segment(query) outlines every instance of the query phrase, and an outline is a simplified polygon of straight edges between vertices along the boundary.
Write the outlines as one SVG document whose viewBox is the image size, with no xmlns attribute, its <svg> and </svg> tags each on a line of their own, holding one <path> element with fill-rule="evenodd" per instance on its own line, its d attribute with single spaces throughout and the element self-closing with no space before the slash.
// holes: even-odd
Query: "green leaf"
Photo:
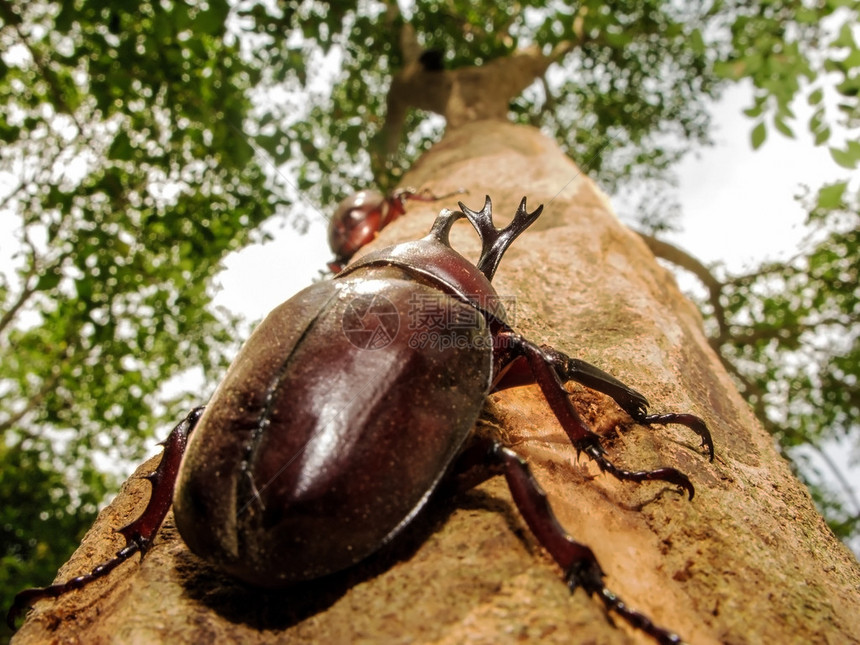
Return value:
<svg viewBox="0 0 860 645">
<path fill-rule="evenodd" d="M 198 31 L 212 35 L 221 34 L 224 29 L 224 24 L 229 12 L 229 3 L 225 0 L 211 0 L 208 2 L 209 8 L 205 11 L 201 12 L 195 21 L 194 26 Z"/>
<path fill-rule="evenodd" d="M 845 47 L 848 48 L 855 49 L 856 47 L 853 36 L 853 30 L 851 22 L 846 21 L 841 27 L 838 36 L 831 42 L 831 46 L 835 48 Z"/>
<path fill-rule="evenodd" d="M 0 116 L 0 139 L 6 143 L 11 144 L 15 142 L 19 139 L 21 132 L 21 128 L 14 126 L 10 126 L 2 116 Z"/>
<path fill-rule="evenodd" d="M 817 200 L 817 207 L 826 210 L 832 210 L 840 207 L 843 203 L 843 196 L 847 186 L 847 182 L 843 181 L 823 186 L 819 190 Z"/>
<path fill-rule="evenodd" d="M 108 152 L 108 158 L 115 160 L 129 160 L 132 158 L 134 150 L 133 150 L 129 136 L 127 132 L 122 129 L 115 137 Z"/>
<path fill-rule="evenodd" d="M 76 281 L 75 286 L 78 297 L 83 301 L 88 301 L 92 298 L 94 282 L 89 276 L 86 276 Z"/>
<path fill-rule="evenodd" d="M 839 165 L 847 169 L 855 169 L 860 163 L 860 143 L 854 142 L 848 142 L 845 148 L 841 149 L 834 147 L 829 148 L 833 160 Z"/>
<path fill-rule="evenodd" d="M 743 112 L 747 117 L 754 118 L 758 117 L 762 114 L 763 108 L 763 103 L 757 102 L 754 106 L 744 109 Z"/>
<path fill-rule="evenodd" d="M 748 61 L 744 60 L 735 60 L 731 61 L 717 61 L 714 65 L 714 73 L 720 77 L 733 80 L 738 80 L 747 75 L 749 71 L 748 66 Z"/>
<path fill-rule="evenodd" d="M 751 143 L 753 150 L 757 150 L 764 142 L 766 138 L 766 127 L 764 122 L 760 122 L 751 132 Z"/>
<path fill-rule="evenodd" d="M 790 127 L 787 125 L 783 119 L 778 116 L 774 118 L 774 124 L 777 130 L 785 136 L 790 138 L 794 138 L 794 134 Z"/>
<path fill-rule="evenodd" d="M 692 51 L 697 54 L 703 54 L 706 48 L 705 43 L 700 30 L 695 28 L 689 35 L 689 44 Z"/>
<path fill-rule="evenodd" d="M 823 97 L 823 90 L 819 88 L 811 92 L 808 97 L 808 105 L 813 106 L 818 105 L 821 101 Z"/>
<path fill-rule="evenodd" d="M 58 270 L 54 269 L 41 275 L 36 285 L 36 291 L 49 291 L 56 288 L 59 284 L 62 278 L 62 273 Z"/>
</svg>

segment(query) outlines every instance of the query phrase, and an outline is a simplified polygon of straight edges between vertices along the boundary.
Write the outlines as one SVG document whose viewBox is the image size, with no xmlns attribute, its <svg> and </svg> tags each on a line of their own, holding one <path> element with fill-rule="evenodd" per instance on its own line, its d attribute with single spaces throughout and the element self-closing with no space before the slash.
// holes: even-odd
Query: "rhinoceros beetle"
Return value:
<svg viewBox="0 0 860 645">
<path fill-rule="evenodd" d="M 533 533 L 562 569 L 569 585 L 600 597 L 606 607 L 661 643 L 680 642 L 677 636 L 626 605 L 603 584 L 604 573 L 590 548 L 575 541 L 561 526 L 524 459 L 497 440 L 473 431 L 488 393 L 536 382 L 573 445 L 617 479 L 638 482 L 657 480 L 679 486 L 693 498 L 693 484 L 673 467 L 647 471 L 627 471 L 612 464 L 598 439 L 575 410 L 563 383 L 573 380 L 609 396 L 640 425 L 679 423 L 697 432 L 713 460 L 713 442 L 704 421 L 690 414 L 648 414 L 646 397 L 596 367 L 525 339 L 508 324 L 503 304 L 490 282 L 507 247 L 541 214 L 542 206 L 529 214 L 524 197 L 511 223 L 500 230 L 493 223 L 489 196 L 481 210 L 441 211 L 427 237 L 370 253 L 326 282 L 317 282 L 276 308 L 252 333 L 206 407 L 196 408 L 171 431 L 158 469 L 149 476 L 154 490 L 142 515 L 120 531 L 128 542 L 112 560 L 69 582 L 20 592 L 8 616 L 11 626 L 17 614 L 36 599 L 61 595 L 105 575 L 136 552 L 146 552 L 172 503 L 176 526 L 191 551 L 248 584 L 273 588 L 324 576 L 360 562 L 395 538 L 410 523 L 442 481 L 484 466 L 484 476 L 504 474 L 514 502 Z M 466 217 L 481 237 L 482 251 L 475 265 L 450 247 L 449 231 L 456 220 Z M 424 343 L 430 320 L 420 306 L 423 301 L 446 314 L 434 343 Z"/>
<path fill-rule="evenodd" d="M 329 245 L 335 257 L 327 266 L 334 275 L 341 271 L 346 264 L 359 249 L 373 241 L 382 229 L 405 213 L 407 201 L 437 201 L 464 192 L 461 190 L 438 196 L 426 188 L 420 191 L 413 188 L 402 188 L 394 191 L 387 196 L 378 191 L 370 189 L 358 191 L 341 201 L 329 222 L 328 235 Z"/>
</svg>

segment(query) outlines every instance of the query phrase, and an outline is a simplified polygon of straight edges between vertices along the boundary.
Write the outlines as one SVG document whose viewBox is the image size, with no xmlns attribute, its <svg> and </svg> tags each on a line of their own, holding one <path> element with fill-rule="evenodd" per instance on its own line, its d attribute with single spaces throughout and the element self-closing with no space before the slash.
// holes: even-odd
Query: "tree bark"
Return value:
<svg viewBox="0 0 860 645">
<path fill-rule="evenodd" d="M 632 423 L 607 399 L 578 386 L 569 386 L 574 402 L 604 438 L 611 459 L 633 469 L 675 466 L 687 474 L 697 490 L 692 502 L 664 482 L 620 483 L 575 453 L 536 387 L 523 387 L 490 396 L 483 421 L 529 461 L 563 525 L 576 539 L 591 546 L 607 574 L 608 586 L 632 606 L 694 643 L 763 643 L 858 642 L 860 628 L 860 565 L 830 531 L 738 392 L 705 339 L 697 310 L 680 294 L 671 275 L 657 264 L 644 243 L 617 221 L 605 195 L 549 140 L 532 128 L 484 120 L 453 130 L 415 165 L 403 182 L 439 192 L 467 187 L 466 204 L 478 209 L 490 193 L 498 224 L 506 223 L 525 194 L 531 209 L 543 202 L 545 213 L 509 250 L 494 280 L 499 295 L 514 297 L 513 326 L 528 338 L 596 364 L 650 397 L 653 411 L 693 412 L 703 417 L 713 432 L 717 458 L 710 464 L 693 433 L 680 426 L 646 428 Z M 189 553 L 168 519 L 147 557 L 127 563 L 103 580 L 60 599 L 39 602 L 13 643 L 276 642 L 493 642 L 650 642 L 580 590 L 570 594 L 559 570 L 533 538 L 516 512 L 502 479 L 496 477 L 467 493 L 437 499 L 402 540 L 350 572 L 284 591 L 263 593 L 232 582 Z M 148 495 L 148 483 L 133 478 L 98 520 L 57 580 L 79 575 L 112 555 L 123 543 L 114 530 L 139 514 Z M 374 247 L 425 235 L 441 204 L 412 203 L 409 214 L 382 232 Z M 474 260 L 478 252 L 477 235 L 462 221 L 452 230 L 452 243 Z"/>
</svg>

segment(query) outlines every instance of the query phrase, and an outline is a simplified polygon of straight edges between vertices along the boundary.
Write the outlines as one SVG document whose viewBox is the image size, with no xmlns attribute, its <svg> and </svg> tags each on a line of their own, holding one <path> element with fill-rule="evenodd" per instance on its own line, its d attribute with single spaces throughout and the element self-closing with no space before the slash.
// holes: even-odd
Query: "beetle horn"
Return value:
<svg viewBox="0 0 860 645">
<path fill-rule="evenodd" d="M 447 208 L 441 210 L 433 224 L 428 237 L 433 237 L 447 245 L 450 246 L 449 239 L 450 230 L 455 221 L 467 216 L 462 211 L 453 211 Z"/>
<path fill-rule="evenodd" d="M 481 211 L 474 211 L 465 206 L 462 202 L 458 203 L 463 212 L 480 235 L 482 243 L 482 249 L 480 257 L 476 266 L 491 281 L 503 255 L 513 241 L 538 218 L 543 209 L 543 204 L 530 213 L 526 210 L 526 196 L 522 199 L 513 219 L 509 225 L 501 229 L 496 228 L 492 220 L 492 204 L 488 194 L 485 198 L 485 203 Z"/>
</svg>

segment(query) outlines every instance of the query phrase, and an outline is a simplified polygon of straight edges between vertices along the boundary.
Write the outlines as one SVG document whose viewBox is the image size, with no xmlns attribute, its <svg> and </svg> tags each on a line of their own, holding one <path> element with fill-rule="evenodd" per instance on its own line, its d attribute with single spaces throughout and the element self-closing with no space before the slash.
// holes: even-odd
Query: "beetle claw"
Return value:
<svg viewBox="0 0 860 645">
<path fill-rule="evenodd" d="M 686 475 L 674 468 L 662 468 L 649 471 L 631 471 L 619 468 L 607 459 L 605 451 L 596 443 L 590 442 L 581 447 L 597 464 L 603 472 L 608 472 L 619 480 L 640 482 L 647 481 L 664 481 L 677 485 L 687 492 L 690 500 L 692 500 L 695 492 L 693 485 Z"/>
<path fill-rule="evenodd" d="M 661 424 L 668 424 L 672 423 L 686 426 L 699 435 L 702 441 L 701 446 L 706 448 L 709 454 L 709 459 L 712 463 L 714 459 L 714 443 L 710 432 L 704 420 L 697 416 L 685 413 L 665 413 L 638 416 L 632 415 L 635 421 L 644 425 Z"/>
</svg>

